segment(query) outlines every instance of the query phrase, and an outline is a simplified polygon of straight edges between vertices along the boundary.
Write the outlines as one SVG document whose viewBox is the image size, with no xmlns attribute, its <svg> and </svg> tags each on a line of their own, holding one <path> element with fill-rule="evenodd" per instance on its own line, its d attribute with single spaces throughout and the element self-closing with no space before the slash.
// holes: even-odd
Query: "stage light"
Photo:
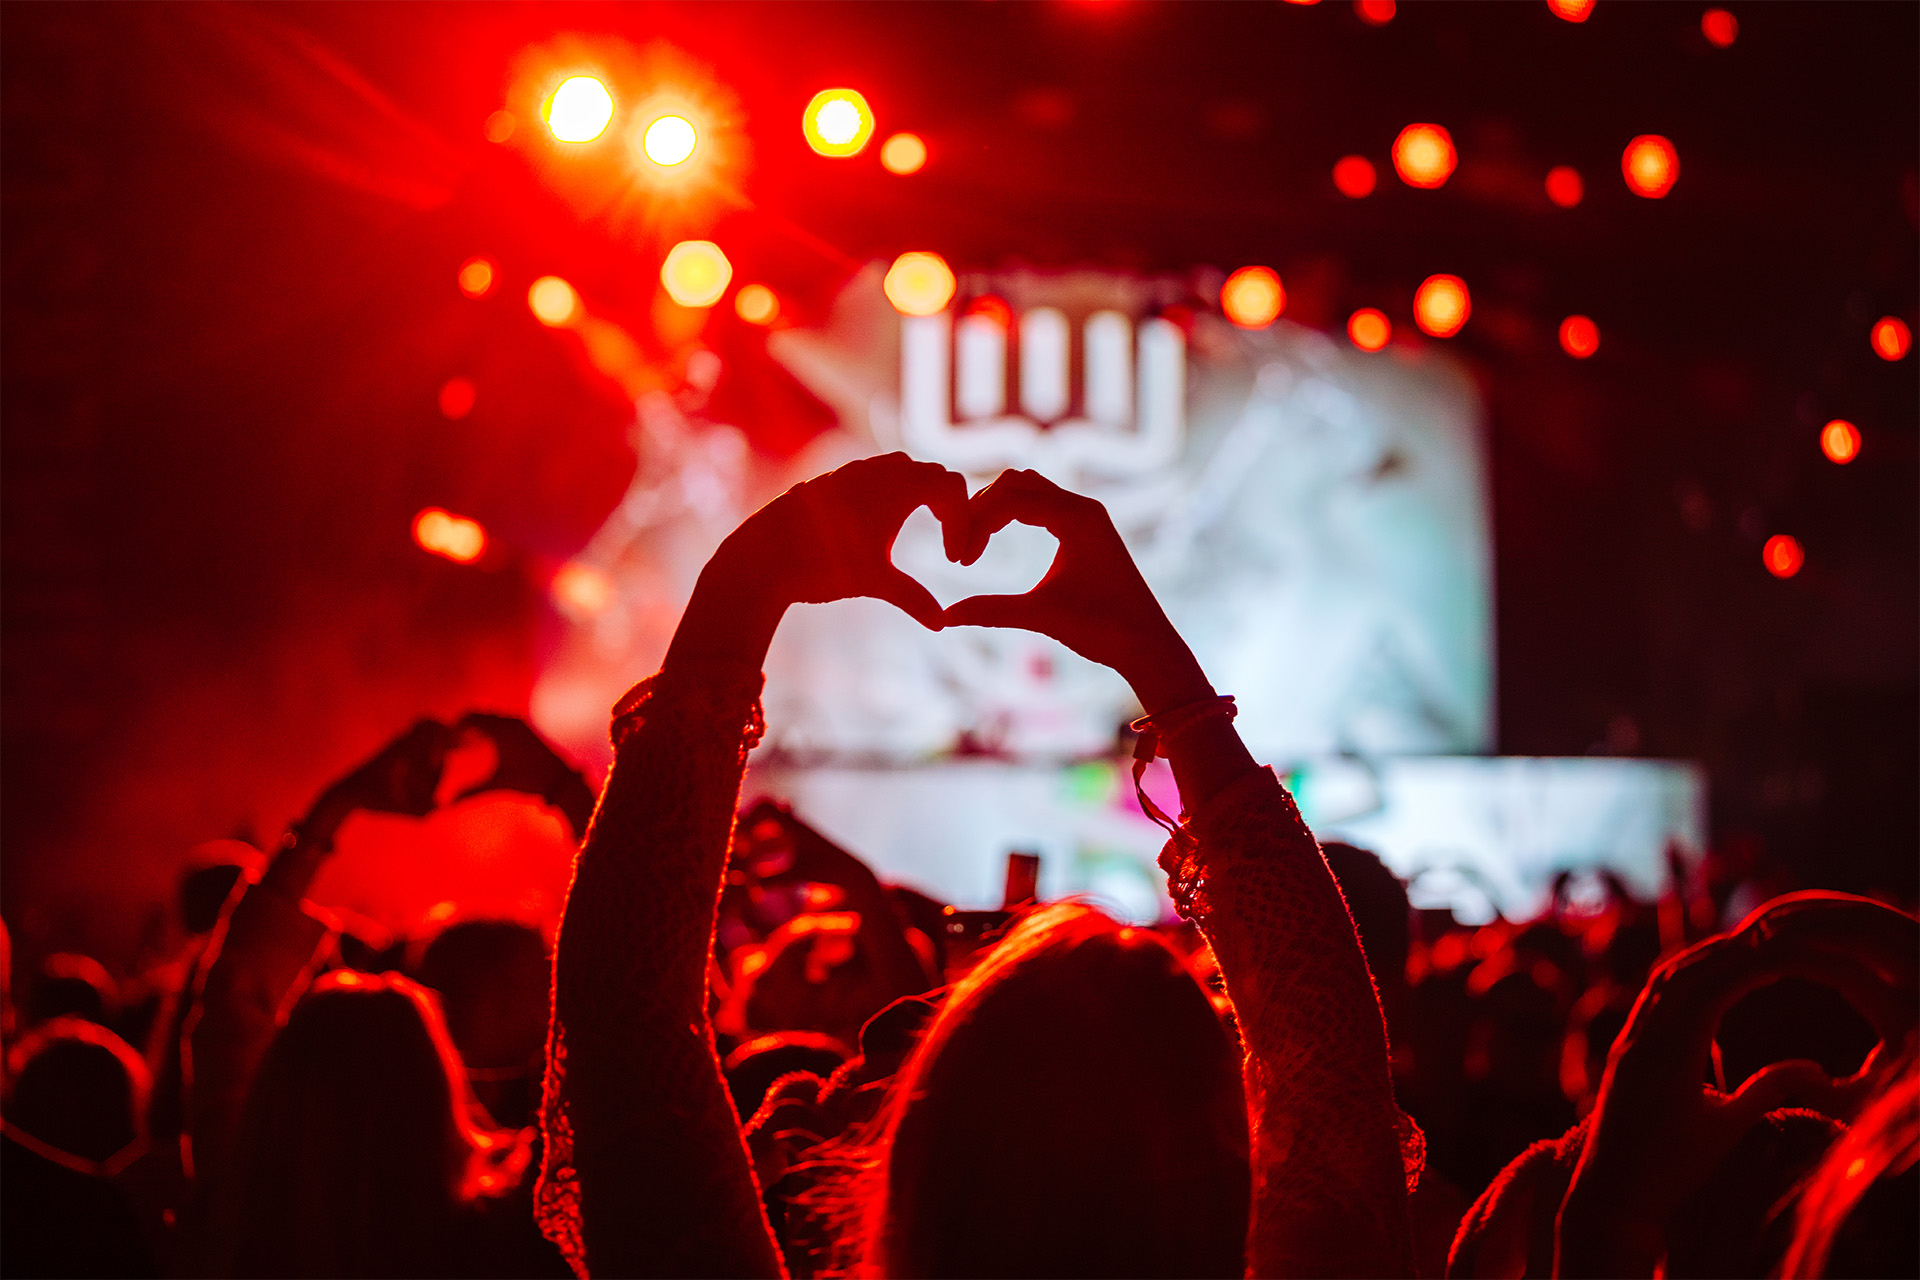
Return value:
<svg viewBox="0 0 1920 1280">
<path fill-rule="evenodd" d="M 428 507 L 417 513 L 412 526 L 414 540 L 423 550 L 459 563 L 470 563 L 478 559 L 486 549 L 487 539 L 484 528 L 476 521 L 450 513 L 438 507 Z"/>
<path fill-rule="evenodd" d="M 862 95 L 852 89 L 839 88 L 821 91 L 811 99 L 803 116 L 803 131 L 811 148 L 820 155 L 840 157 L 856 154 L 865 146 L 873 131 L 874 121 L 870 108 Z"/>
<path fill-rule="evenodd" d="M 1466 285 L 1458 276 L 1437 274 L 1427 278 L 1416 291 L 1414 309 L 1416 322 L 1422 331 L 1434 337 L 1451 337 L 1461 329 L 1469 317 L 1471 309 L 1470 295 Z"/>
<path fill-rule="evenodd" d="M 692 156 L 697 144 L 697 135 L 693 125 L 681 116 L 667 115 L 654 120 L 647 128 L 642 138 L 642 150 L 648 159 L 664 167 L 679 165 Z"/>
<path fill-rule="evenodd" d="M 1600 335 L 1596 324 L 1588 317 L 1576 314 L 1565 318 L 1559 328 L 1559 342 L 1566 354 L 1577 359 L 1585 359 L 1596 353 L 1600 344 Z"/>
<path fill-rule="evenodd" d="M 1351 341 L 1362 350 L 1372 352 L 1383 349 L 1391 337 L 1392 325 L 1384 313 L 1374 308 L 1363 308 L 1354 312 L 1348 321 L 1347 330 Z"/>
<path fill-rule="evenodd" d="M 575 319 L 580 308 L 580 303 L 577 293 L 567 281 L 555 276 L 543 276 L 533 282 L 528 291 L 528 303 L 533 313 L 540 322 L 550 327 L 565 326 Z"/>
<path fill-rule="evenodd" d="M 897 257 L 884 278 L 883 287 L 889 300 L 898 311 L 907 316 L 928 316 L 937 314 L 947 306 L 957 286 L 953 272 L 939 255 L 931 252 L 907 252 Z"/>
<path fill-rule="evenodd" d="M 711 306 L 722 297 L 732 276 L 731 264 L 717 245 L 704 239 L 678 242 L 668 253 L 662 265 L 660 277 L 670 297 L 681 306 L 696 308 Z"/>
<path fill-rule="evenodd" d="M 1546 194 L 1551 202 L 1560 208 L 1573 208 L 1580 204 L 1584 196 L 1584 183 L 1578 171 L 1570 166 L 1553 167 L 1546 176 L 1545 185 Z"/>
<path fill-rule="evenodd" d="M 494 264 L 485 257 L 476 256 L 463 263 L 458 272 L 457 279 L 461 292 L 470 299 L 480 299 L 492 291 L 496 274 Z"/>
<path fill-rule="evenodd" d="M 1907 325 L 1897 317 L 1887 316 L 1876 322 L 1872 328 L 1870 340 L 1874 352 L 1886 361 L 1897 361 L 1903 358 L 1911 348 L 1911 334 Z"/>
<path fill-rule="evenodd" d="M 563 81 L 543 105 L 542 111 L 551 132 L 557 140 L 569 143 L 586 143 L 597 139 L 608 127 L 614 111 L 614 102 L 605 85 L 592 76 L 574 76 Z"/>
<path fill-rule="evenodd" d="M 1630 142 L 1622 156 L 1622 171 L 1629 188 L 1644 198 L 1663 198 L 1677 181 L 1679 170 L 1677 151 L 1669 140 L 1658 135 L 1639 135 Z"/>
<path fill-rule="evenodd" d="M 1820 440 L 1822 450 L 1825 456 L 1834 463 L 1845 465 L 1858 455 L 1861 442 L 1860 433 L 1855 425 L 1843 419 L 1835 419 L 1826 424 L 1821 433 Z"/>
<path fill-rule="evenodd" d="M 1804 553 L 1800 543 L 1793 537 L 1782 534 L 1770 537 L 1763 546 L 1763 562 L 1767 570 L 1775 577 L 1785 579 L 1794 576 L 1804 564 Z"/>
<path fill-rule="evenodd" d="M 472 410 L 476 401 L 476 388 L 472 380 L 463 376 L 457 376 L 447 380 L 440 389 L 438 395 L 438 405 L 443 415 L 450 420 L 464 419 Z"/>
<path fill-rule="evenodd" d="M 550 597 L 561 612 L 578 620 L 600 616 L 614 602 L 616 591 L 611 578 L 602 570 L 573 560 L 562 566 L 556 573 L 550 585 Z"/>
<path fill-rule="evenodd" d="M 1354 10 L 1362 21 L 1373 26 L 1381 26 L 1391 21 L 1396 13 L 1396 0 L 1355 0 Z"/>
<path fill-rule="evenodd" d="M 1374 190 L 1376 183 L 1376 173 L 1373 164 L 1362 156 L 1349 155 L 1338 161 L 1333 169 L 1333 178 L 1336 188 L 1345 196 L 1356 199 L 1365 197 Z"/>
<path fill-rule="evenodd" d="M 906 175 L 919 171 L 927 160 L 927 149 L 923 141 L 915 134 L 903 132 L 892 135 L 883 145 L 880 154 L 881 163 L 889 172 L 899 175 Z"/>
<path fill-rule="evenodd" d="M 736 293 L 735 311 L 742 320 L 758 325 L 768 325 L 777 317 L 779 310 L 778 298 L 771 289 L 763 284 L 747 284 Z"/>
<path fill-rule="evenodd" d="M 1725 48 L 1734 44 L 1738 34 L 1738 20 L 1727 10 L 1715 8 L 1707 10 L 1701 17 L 1701 29 L 1704 36 L 1714 47 Z"/>
<path fill-rule="evenodd" d="M 1594 6 L 1595 0 L 1547 0 L 1548 6 L 1555 15 L 1570 23 L 1583 23 L 1589 17 Z"/>
<path fill-rule="evenodd" d="M 1253 330 L 1265 329 L 1275 321 L 1284 309 L 1286 300 L 1285 290 L 1277 273 L 1264 266 L 1247 266 L 1234 271 L 1222 286 L 1220 298 L 1222 310 L 1237 327 Z"/>
<path fill-rule="evenodd" d="M 1393 144 L 1393 162 L 1399 175 L 1408 185 L 1424 189 L 1436 189 L 1444 184 L 1455 168 L 1457 155 L 1448 130 L 1433 124 L 1412 124 L 1402 130 Z"/>
<path fill-rule="evenodd" d="M 483 125 L 483 134 L 487 141 L 497 144 L 503 144 L 511 137 L 517 125 L 517 120 L 511 112 L 502 109 L 492 112 L 486 119 Z"/>
</svg>

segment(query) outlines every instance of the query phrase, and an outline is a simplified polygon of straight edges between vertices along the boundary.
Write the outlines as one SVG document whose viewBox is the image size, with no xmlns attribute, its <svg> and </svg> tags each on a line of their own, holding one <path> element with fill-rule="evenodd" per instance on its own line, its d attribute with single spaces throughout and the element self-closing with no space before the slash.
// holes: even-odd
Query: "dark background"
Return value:
<svg viewBox="0 0 1920 1280">
<path fill-rule="evenodd" d="M 525 310 L 526 283 L 549 271 L 571 279 L 596 310 L 645 332 L 664 247 L 696 231 L 724 243 L 741 279 L 766 279 L 801 322 L 816 318 L 853 265 L 911 248 L 935 248 L 957 265 L 1275 266 L 1289 286 L 1288 318 L 1338 332 L 1353 307 L 1379 305 L 1408 333 L 1412 288 L 1434 270 L 1469 280 L 1475 316 L 1451 347 L 1475 372 L 1490 411 L 1501 752 L 1638 754 L 1701 760 L 1710 774 L 1715 838 L 1766 848 L 1811 884 L 1915 894 L 1920 542 L 1916 537 L 1916 357 L 1884 363 L 1867 346 L 1875 317 L 1916 318 L 1917 7 L 1909 4 L 1735 4 L 1739 41 L 1718 51 L 1700 36 L 1702 5 L 1601 2 L 1583 25 L 1557 20 L 1543 4 L 1404 4 L 1385 27 L 1365 26 L 1348 5 L 1064 3 L 957 5 L 6 5 L 0 9 L 4 315 L 0 833 L 5 917 L 24 952 L 60 943 L 127 960 L 193 841 L 242 831 L 269 841 L 320 783 L 416 715 L 523 706 L 551 622 L 544 578 L 597 527 L 631 475 L 625 396 Z M 527 145 L 482 140 L 529 54 L 564 34 L 675 46 L 738 99 L 737 202 L 589 209 Z M 807 152 L 796 124 L 808 96 L 834 83 L 865 91 L 887 131 L 919 131 L 934 159 L 911 179 Z M 411 514 L 430 502 L 478 517 L 503 549 L 478 569 L 423 556 L 407 537 Z M 1413 191 L 1392 176 L 1388 147 L 1413 120 L 1450 128 L 1461 166 L 1442 191 Z M 1618 175 L 1622 147 L 1645 131 L 1675 140 L 1682 177 L 1664 201 L 1633 197 Z M 452 287 L 459 262 L 484 251 L 503 266 L 503 288 L 475 304 Z M 1832 415 L 1861 425 L 1863 455 L 1844 469 L 1821 457 L 1816 434 Z M 1359 202 L 1335 193 L 1328 172 L 1349 151 L 1375 161 L 1380 188 Z M 1604 346 L 1585 363 L 1561 354 L 1553 332 L 1569 311 L 1596 318 Z M 1807 567 L 1785 582 L 1762 570 L 1760 543 L 1782 531 L 1802 540 Z M 1573 211 L 1549 206 L 1540 180 L 1563 162 L 1582 170 L 1588 198 Z M 475 379 L 479 406 L 460 423 L 437 413 L 436 389 L 455 373 Z M 721 306 L 706 337 L 751 365 L 754 341 Z M 742 422 L 770 449 L 791 444 L 790 422 Z"/>
</svg>

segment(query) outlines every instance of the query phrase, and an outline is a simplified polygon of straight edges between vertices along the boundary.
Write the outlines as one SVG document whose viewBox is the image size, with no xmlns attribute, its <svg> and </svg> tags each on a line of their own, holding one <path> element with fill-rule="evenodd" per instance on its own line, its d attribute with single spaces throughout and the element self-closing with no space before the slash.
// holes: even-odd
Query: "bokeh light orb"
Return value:
<svg viewBox="0 0 1920 1280">
<path fill-rule="evenodd" d="M 1728 48 L 1737 40 L 1739 25 L 1734 15 L 1724 9 L 1714 8 L 1703 13 L 1701 20 L 1702 33 L 1709 43 L 1719 48 Z"/>
<path fill-rule="evenodd" d="M 1560 345 L 1566 354 L 1577 359 L 1586 359 L 1595 354 L 1600 347 L 1600 335 L 1596 323 L 1587 316 L 1577 314 L 1566 317 L 1561 323 L 1558 333 Z"/>
<path fill-rule="evenodd" d="M 1640 135 L 1631 140 L 1622 155 L 1622 171 L 1628 186 L 1635 194 L 1652 199 L 1662 198 L 1671 190 L 1679 175 L 1679 162 L 1676 149 L 1668 139 L 1659 135 Z"/>
<path fill-rule="evenodd" d="M 475 384 L 471 379 L 463 376 L 456 376 L 444 382 L 438 393 L 438 406 L 443 416 L 450 420 L 458 421 L 467 417 L 475 406 L 477 395 Z"/>
<path fill-rule="evenodd" d="M 1444 185 L 1456 166 L 1457 156 L 1451 136 L 1445 128 L 1435 124 L 1419 123 L 1406 126 L 1395 139 L 1392 152 L 1395 170 L 1408 185 L 1423 189 L 1436 189 Z"/>
<path fill-rule="evenodd" d="M 1471 302 L 1467 286 L 1460 277 L 1447 274 L 1436 274 L 1427 278 L 1417 289 L 1414 300 L 1414 311 L 1417 326 L 1430 336 L 1444 338 L 1457 334 L 1470 316 Z"/>
<path fill-rule="evenodd" d="M 883 281 L 883 288 L 890 302 L 904 316 L 929 316 L 937 314 L 947 306 L 957 287 L 956 278 L 946 262 L 936 253 L 915 251 L 901 254 L 890 267 Z"/>
<path fill-rule="evenodd" d="M 1803 549 L 1798 540 L 1789 535 L 1779 534 L 1768 538 L 1762 549 L 1763 563 L 1769 573 L 1777 578 L 1786 579 L 1798 573 L 1803 566 L 1805 558 Z"/>
<path fill-rule="evenodd" d="M 760 325 L 770 324 L 779 314 L 779 301 L 773 291 L 766 285 L 756 283 L 746 285 L 737 292 L 735 300 L 735 309 L 738 316 L 749 323 Z"/>
<path fill-rule="evenodd" d="M 1393 19 L 1397 11 L 1396 0 L 1355 0 L 1354 11 L 1361 21 L 1371 26 L 1383 26 Z"/>
<path fill-rule="evenodd" d="M 705 240 L 688 240 L 676 244 L 668 253 L 661 267 L 660 278 L 670 297 L 681 306 L 696 308 L 713 306 L 723 296 L 732 276 L 732 266 L 717 244 Z"/>
<path fill-rule="evenodd" d="M 483 554 L 487 545 L 487 537 L 483 526 L 474 520 L 456 515 L 437 507 L 429 507 L 420 511 L 413 520 L 412 529 L 414 540 L 421 549 L 458 563 L 472 563 Z"/>
<path fill-rule="evenodd" d="M 810 100 L 803 115 L 803 132 L 810 147 L 820 155 L 840 157 L 856 154 L 866 145 L 874 129 L 873 115 L 864 97 L 856 91 L 844 87 L 820 91 Z"/>
<path fill-rule="evenodd" d="M 463 295 L 470 299 L 477 299 L 487 296 L 494 287 L 496 272 L 494 264 L 483 256 L 475 256 L 464 262 L 457 273 L 458 286 Z"/>
<path fill-rule="evenodd" d="M 1911 348 L 1911 333 L 1906 323 L 1895 316 L 1886 316 L 1877 321 L 1871 329 L 1870 340 L 1873 351 L 1883 359 L 1891 362 L 1901 360 Z"/>
<path fill-rule="evenodd" d="M 1375 189 L 1377 179 L 1374 165 L 1364 157 L 1357 155 L 1349 155 L 1339 160 L 1333 168 L 1332 175 L 1336 188 L 1345 196 L 1355 199 L 1364 198 Z"/>
<path fill-rule="evenodd" d="M 913 133 L 903 132 L 890 136 L 881 147 L 880 157 L 882 166 L 890 172 L 900 176 L 917 172 L 925 165 L 927 158 L 927 149 L 923 140 Z"/>
<path fill-rule="evenodd" d="M 1233 272 L 1222 286 L 1220 298 L 1222 310 L 1233 324 L 1244 329 L 1257 330 L 1269 327 L 1284 310 L 1286 299 L 1284 288 L 1278 274 L 1264 266 L 1245 266 Z"/>
<path fill-rule="evenodd" d="M 1833 419 L 1822 429 L 1820 440 L 1822 452 L 1832 462 L 1843 465 L 1858 457 L 1862 437 L 1857 427 L 1845 419 Z"/>
<path fill-rule="evenodd" d="M 1370 352 L 1378 351 L 1386 346 L 1391 337 L 1392 327 L 1388 317 L 1380 310 L 1373 308 L 1363 308 L 1354 312 L 1349 318 L 1347 330 L 1350 339 L 1359 349 Z"/>
<path fill-rule="evenodd" d="M 528 292 L 529 308 L 540 322 L 551 327 L 565 326 L 575 319 L 580 309 L 580 301 L 576 292 L 568 282 L 556 276 L 543 276 L 534 281 Z"/>
<path fill-rule="evenodd" d="M 614 112 L 614 100 L 605 85 L 595 77 L 582 75 L 566 78 L 543 104 L 542 113 L 553 136 L 561 142 L 579 144 L 593 141 L 606 131 Z"/>
<path fill-rule="evenodd" d="M 513 113 L 501 108 L 489 114 L 483 124 L 482 131 L 487 141 L 497 144 L 503 144 L 510 139 L 517 126 L 517 121 Z"/>
<path fill-rule="evenodd" d="M 1555 16 L 1572 23 L 1582 23 L 1586 21 L 1594 8 L 1595 0 L 1547 0 L 1548 7 Z"/>
<path fill-rule="evenodd" d="M 1545 190 L 1549 201 L 1560 208 L 1572 208 L 1578 206 L 1584 198 L 1584 182 L 1579 172 L 1571 166 L 1562 165 L 1550 169 L 1545 180 Z"/>
<path fill-rule="evenodd" d="M 576 561 L 569 561 L 556 572 L 550 584 L 550 597 L 560 612 L 578 621 L 600 616 L 614 603 L 617 592 L 611 577 L 601 569 Z"/>
<path fill-rule="evenodd" d="M 642 140 L 642 151 L 650 161 L 664 167 L 676 166 L 689 159 L 696 148 L 698 140 L 696 131 L 691 122 L 677 115 L 667 115 L 654 120 L 645 130 Z"/>
</svg>

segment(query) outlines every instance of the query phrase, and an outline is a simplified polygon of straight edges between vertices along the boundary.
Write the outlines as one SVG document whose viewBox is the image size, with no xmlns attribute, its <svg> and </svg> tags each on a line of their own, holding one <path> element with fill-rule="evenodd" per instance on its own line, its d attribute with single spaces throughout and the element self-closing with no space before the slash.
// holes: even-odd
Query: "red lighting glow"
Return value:
<svg viewBox="0 0 1920 1280">
<path fill-rule="evenodd" d="M 1591 14 L 1595 0 L 1547 0 L 1549 9 L 1559 18 L 1572 23 L 1583 23 Z"/>
<path fill-rule="evenodd" d="M 1284 310 L 1286 297 L 1280 278 L 1272 269 L 1262 266 L 1248 266 L 1235 270 L 1221 287 L 1221 309 L 1235 325 L 1247 329 L 1258 330 L 1270 326 Z"/>
<path fill-rule="evenodd" d="M 425 551 L 459 563 L 472 563 L 484 553 L 487 543 L 486 531 L 478 522 L 435 507 L 427 507 L 417 514 L 412 525 L 414 541 Z"/>
<path fill-rule="evenodd" d="M 1376 172 L 1372 163 L 1360 155 L 1350 155 L 1338 160 L 1333 169 L 1333 178 L 1336 188 L 1345 196 L 1356 199 L 1363 198 L 1372 192 L 1376 185 Z"/>
<path fill-rule="evenodd" d="M 1559 340 L 1563 350 L 1570 356 L 1577 359 L 1585 359 L 1596 353 L 1600 345 L 1600 335 L 1596 324 L 1588 317 L 1576 314 L 1565 318 L 1559 328 Z"/>
<path fill-rule="evenodd" d="M 556 276 L 542 276 L 529 287 L 528 298 L 529 307 L 540 322 L 550 327 L 562 327 L 573 321 L 581 308 L 578 295 L 568 282 Z"/>
<path fill-rule="evenodd" d="M 662 265 L 660 276 L 663 284 L 673 301 L 684 307 L 696 308 L 712 306 L 723 296 L 732 276 L 732 265 L 717 245 L 704 239 L 678 242 L 668 253 Z"/>
<path fill-rule="evenodd" d="M 1392 330 L 1391 323 L 1383 312 L 1374 308 L 1363 308 L 1353 313 L 1348 322 L 1347 329 L 1351 341 L 1362 350 L 1371 352 L 1381 350 L 1390 339 Z"/>
<path fill-rule="evenodd" d="M 491 292 L 495 281 L 496 271 L 493 263 L 484 257 L 469 258 L 460 268 L 457 278 L 460 291 L 469 299 L 479 299 Z"/>
<path fill-rule="evenodd" d="M 931 316 L 944 309 L 953 296 L 957 283 L 953 272 L 939 255 L 931 252 L 908 252 L 900 255 L 888 270 L 883 282 L 884 292 L 896 310 L 907 316 Z"/>
<path fill-rule="evenodd" d="M 1628 186 L 1636 194 L 1646 198 L 1663 198 L 1677 181 L 1680 166 L 1676 150 L 1670 140 L 1658 135 L 1639 135 L 1632 140 L 1622 155 L 1622 171 Z"/>
<path fill-rule="evenodd" d="M 606 573 L 592 566 L 573 561 L 562 566 L 556 573 L 550 585 L 550 597 L 561 612 L 576 619 L 587 619 L 599 616 L 613 603 L 616 594 L 614 584 Z"/>
<path fill-rule="evenodd" d="M 1407 126 L 1396 138 L 1392 151 L 1395 168 L 1399 175 L 1408 185 L 1424 189 L 1437 189 L 1447 181 L 1457 163 L 1455 147 L 1447 130 L 1439 125 L 1421 123 Z"/>
<path fill-rule="evenodd" d="M 1764 545 L 1762 555 L 1763 563 L 1770 574 L 1778 578 L 1785 579 L 1794 576 L 1803 566 L 1805 557 L 1800 543 L 1792 536 L 1781 534 L 1770 537 Z"/>
<path fill-rule="evenodd" d="M 472 380 L 463 376 L 457 376 L 447 380 L 441 387 L 438 394 L 438 404 L 441 412 L 446 418 L 457 421 L 466 417 L 472 410 L 476 401 L 476 388 Z"/>
<path fill-rule="evenodd" d="M 1461 278 L 1446 274 L 1437 274 L 1427 278 L 1416 291 L 1414 305 L 1416 323 L 1422 331 L 1433 337 L 1450 337 L 1459 332 L 1470 316 L 1471 304 L 1468 288 Z"/>
<path fill-rule="evenodd" d="M 606 131 L 614 112 L 614 102 L 605 85 L 596 78 L 582 75 L 570 77 L 562 82 L 542 105 L 542 114 L 553 136 L 561 142 L 580 144 L 593 141 Z"/>
<path fill-rule="evenodd" d="M 1584 196 L 1584 183 L 1578 171 L 1570 166 L 1555 166 L 1548 172 L 1545 182 L 1546 194 L 1551 202 L 1560 208 L 1573 208 L 1580 204 Z"/>
<path fill-rule="evenodd" d="M 1911 334 L 1908 326 L 1897 317 L 1886 316 L 1877 321 L 1872 328 L 1870 339 L 1874 352 L 1886 361 L 1897 361 L 1903 358 L 1911 348 Z"/>
<path fill-rule="evenodd" d="M 1395 0 L 1355 0 L 1354 11 L 1363 22 L 1372 26 L 1382 26 L 1391 21 L 1395 15 L 1397 7 Z"/>
<path fill-rule="evenodd" d="M 735 302 L 736 315 L 749 323 L 760 325 L 770 324 L 777 316 L 779 311 L 779 301 L 773 291 L 765 285 L 756 283 L 743 286 L 736 295 Z"/>
<path fill-rule="evenodd" d="M 1708 42 L 1719 48 L 1727 48 L 1735 42 L 1738 34 L 1738 20 L 1727 10 L 1715 8 L 1707 10 L 1701 17 L 1701 30 Z"/>
<path fill-rule="evenodd" d="M 892 135 L 883 144 L 880 154 L 882 166 L 890 172 L 900 176 L 915 173 L 923 167 L 927 159 L 927 149 L 923 140 L 914 134 L 902 132 Z"/>
<path fill-rule="evenodd" d="M 874 117 L 864 97 L 852 89 L 836 88 L 821 91 L 812 98 L 803 114 L 803 132 L 811 148 L 820 155 L 840 157 L 856 154 L 865 146 L 874 129 Z"/>
<path fill-rule="evenodd" d="M 1823 454 L 1832 462 L 1843 465 L 1853 460 L 1860 452 L 1861 434 L 1854 424 L 1842 419 L 1835 419 L 1826 424 L 1821 433 L 1820 442 Z"/>
</svg>

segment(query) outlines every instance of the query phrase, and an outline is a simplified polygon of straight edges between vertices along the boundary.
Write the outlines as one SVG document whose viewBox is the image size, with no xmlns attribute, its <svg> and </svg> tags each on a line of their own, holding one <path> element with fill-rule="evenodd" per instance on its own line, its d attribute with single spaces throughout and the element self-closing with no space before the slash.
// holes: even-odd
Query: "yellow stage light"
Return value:
<svg viewBox="0 0 1920 1280">
<path fill-rule="evenodd" d="M 1255 330 L 1265 329 L 1275 321 L 1284 309 L 1286 296 L 1278 274 L 1265 266 L 1247 266 L 1236 270 L 1223 284 L 1220 297 L 1223 312 L 1238 327 Z"/>
<path fill-rule="evenodd" d="M 909 316 L 927 316 L 937 314 L 947 306 L 957 287 L 956 277 L 939 254 L 928 252 L 908 252 L 900 255 L 891 266 L 883 281 L 884 292 L 897 311 Z"/>
<path fill-rule="evenodd" d="M 668 252 L 659 276 L 670 297 L 681 306 L 697 308 L 711 306 L 723 296 L 732 275 L 732 265 L 717 245 L 704 239 L 679 242 Z"/>
<path fill-rule="evenodd" d="M 1469 292 L 1463 280 L 1453 275 L 1437 274 L 1427 278 L 1416 291 L 1414 306 L 1416 323 L 1422 331 L 1434 337 L 1451 337 L 1462 328 L 1470 315 L 1471 305 Z"/>
<path fill-rule="evenodd" d="M 874 129 L 873 115 L 864 97 L 856 91 L 844 88 L 822 90 L 812 98 L 803 114 L 803 132 L 812 149 L 822 155 L 840 157 L 856 154 L 865 146 Z"/>
<path fill-rule="evenodd" d="M 915 134 L 903 132 L 890 136 L 883 145 L 880 154 L 882 166 L 891 172 L 900 176 L 916 172 L 924 166 L 927 158 L 927 149 L 922 139 Z"/>
<path fill-rule="evenodd" d="M 536 280 L 529 288 L 528 301 L 531 310 L 540 322 L 551 327 L 565 326 L 575 319 L 580 307 L 578 295 L 569 283 L 557 276 L 545 276 Z"/>
<path fill-rule="evenodd" d="M 554 138 L 569 143 L 586 143 L 597 139 L 608 127 L 614 111 L 614 102 L 605 85 L 592 76 L 574 76 L 563 81 L 543 104 L 542 113 Z"/>
<path fill-rule="evenodd" d="M 664 167 L 679 165 L 692 156 L 698 141 L 694 126 L 684 118 L 676 115 L 667 115 L 654 120 L 647 128 L 643 136 L 642 149 L 648 159 Z"/>
</svg>

